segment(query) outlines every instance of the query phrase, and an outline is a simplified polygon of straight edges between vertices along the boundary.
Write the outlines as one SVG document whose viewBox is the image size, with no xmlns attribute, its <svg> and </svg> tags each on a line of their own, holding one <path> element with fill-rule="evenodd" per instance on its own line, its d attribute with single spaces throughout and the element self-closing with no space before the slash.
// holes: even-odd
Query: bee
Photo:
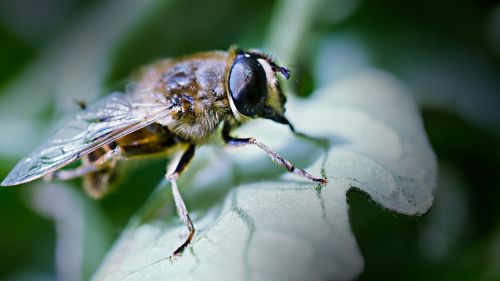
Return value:
<svg viewBox="0 0 500 281">
<path fill-rule="evenodd" d="M 295 133 L 294 127 L 284 116 L 286 98 L 281 89 L 278 76 L 288 79 L 291 72 L 286 68 L 278 65 L 270 56 L 259 50 L 246 50 L 232 47 L 227 51 L 217 51 L 205 52 L 173 59 L 165 59 L 143 68 L 133 76 L 124 93 L 114 92 L 89 105 L 79 102 L 83 109 L 43 144 L 18 163 L 3 181 L 2 186 L 18 185 L 40 178 L 63 180 L 83 177 L 84 188 L 91 197 L 99 198 L 107 193 L 119 161 L 139 156 L 158 155 L 170 156 L 176 152 L 181 155 L 170 172 L 167 168 L 165 176 L 170 183 L 178 215 L 188 229 L 188 238 L 172 253 L 179 256 L 190 243 L 196 232 L 176 182 L 194 156 L 196 147 L 207 143 L 212 136 L 220 134 L 224 143 L 230 146 L 255 145 L 290 172 L 314 183 L 325 185 L 326 179 L 313 176 L 290 162 L 253 137 L 241 138 L 232 135 L 230 131 L 253 118 L 265 118 L 288 126 Z M 61 169 L 79 158 L 81 163 L 74 168 Z"/>
</svg>

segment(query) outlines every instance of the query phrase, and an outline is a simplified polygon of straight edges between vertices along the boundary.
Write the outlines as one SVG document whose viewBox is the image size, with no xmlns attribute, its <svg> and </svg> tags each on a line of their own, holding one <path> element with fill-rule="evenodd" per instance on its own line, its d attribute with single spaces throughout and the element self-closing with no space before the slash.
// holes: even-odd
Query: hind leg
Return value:
<svg viewBox="0 0 500 281">
<path fill-rule="evenodd" d="M 118 147 L 112 150 L 106 150 L 104 147 L 89 154 L 89 156 L 84 156 L 82 159 L 82 163 L 80 166 L 73 169 L 59 170 L 45 176 L 44 179 L 49 181 L 54 179 L 59 180 L 68 180 L 83 176 L 90 173 L 94 172 L 99 171 L 110 166 L 114 166 L 120 157 L 120 148 Z M 103 154 L 100 150 L 106 151 Z"/>
<path fill-rule="evenodd" d="M 115 164 L 113 164 L 94 172 L 89 173 L 83 176 L 83 183 L 84 189 L 89 196 L 95 199 L 100 199 L 112 190 L 113 185 L 114 181 L 117 177 L 116 178 L 117 169 L 115 168 Z"/>
<path fill-rule="evenodd" d="M 119 146 L 111 150 L 109 147 L 105 146 L 83 157 L 82 158 L 82 163 L 80 166 L 73 169 L 60 170 L 46 176 L 44 180 L 50 180 L 54 179 L 61 180 L 68 180 L 83 176 L 83 180 L 84 188 L 88 195 L 96 199 L 102 198 L 107 193 L 111 190 L 109 187 L 113 179 L 116 172 L 115 166 L 121 157 Z"/>
<path fill-rule="evenodd" d="M 78 167 L 73 169 L 61 170 L 55 172 L 47 175 L 43 179 L 47 181 L 56 180 L 68 180 L 76 178 L 81 177 L 92 172 L 98 171 L 99 168 L 95 165 L 91 164 L 87 165 L 88 164 L 82 164 L 82 165 Z"/>
</svg>

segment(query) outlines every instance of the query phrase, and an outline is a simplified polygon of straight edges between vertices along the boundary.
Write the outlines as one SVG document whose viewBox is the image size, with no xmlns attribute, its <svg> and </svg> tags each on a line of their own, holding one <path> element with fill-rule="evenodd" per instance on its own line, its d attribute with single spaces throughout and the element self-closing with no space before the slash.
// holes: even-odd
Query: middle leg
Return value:
<svg viewBox="0 0 500 281">
<path fill-rule="evenodd" d="M 171 183 L 172 192 L 174 199 L 178 215 L 182 220 L 188 229 L 189 233 L 187 238 L 184 243 L 175 250 L 173 254 L 174 256 L 182 254 L 185 249 L 191 242 L 195 232 L 194 226 L 190 217 L 186 206 L 180 194 L 178 189 L 176 180 L 185 169 L 193 157 L 195 150 L 195 145 L 190 145 L 190 147 L 185 151 L 177 165 L 175 169 L 171 174 L 167 174 L 166 177 Z"/>
</svg>

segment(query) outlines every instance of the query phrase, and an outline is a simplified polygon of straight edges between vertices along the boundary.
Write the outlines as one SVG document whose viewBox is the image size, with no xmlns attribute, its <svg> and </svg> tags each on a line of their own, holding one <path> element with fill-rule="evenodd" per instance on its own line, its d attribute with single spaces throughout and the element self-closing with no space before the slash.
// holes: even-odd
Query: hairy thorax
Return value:
<svg viewBox="0 0 500 281">
<path fill-rule="evenodd" d="M 229 117 L 231 113 L 225 84 L 227 69 L 227 54 L 223 52 L 211 53 L 210 59 L 198 56 L 177 61 L 173 60 L 161 61 L 148 68 L 143 70 L 140 81 L 141 87 L 146 87 L 165 96 L 173 105 L 172 114 L 166 119 L 157 122 L 166 126 L 172 133 L 194 143 L 200 143 L 206 141 L 214 131 L 220 122 Z"/>
</svg>

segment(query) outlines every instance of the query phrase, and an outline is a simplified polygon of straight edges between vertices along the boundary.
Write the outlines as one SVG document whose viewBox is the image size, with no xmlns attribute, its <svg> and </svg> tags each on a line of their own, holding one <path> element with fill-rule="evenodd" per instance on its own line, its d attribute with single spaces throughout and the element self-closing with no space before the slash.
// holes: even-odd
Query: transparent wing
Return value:
<svg viewBox="0 0 500 281">
<path fill-rule="evenodd" d="M 39 147 L 27 157 L 19 162 L 0 185 L 5 186 L 21 184 L 41 177 L 58 169 L 76 160 L 100 147 L 134 131 L 142 128 L 160 119 L 169 119 L 172 103 L 159 94 L 146 93 L 130 94 L 113 93 L 99 100 L 77 115 L 67 123 L 53 136 L 49 140 Z"/>
</svg>

